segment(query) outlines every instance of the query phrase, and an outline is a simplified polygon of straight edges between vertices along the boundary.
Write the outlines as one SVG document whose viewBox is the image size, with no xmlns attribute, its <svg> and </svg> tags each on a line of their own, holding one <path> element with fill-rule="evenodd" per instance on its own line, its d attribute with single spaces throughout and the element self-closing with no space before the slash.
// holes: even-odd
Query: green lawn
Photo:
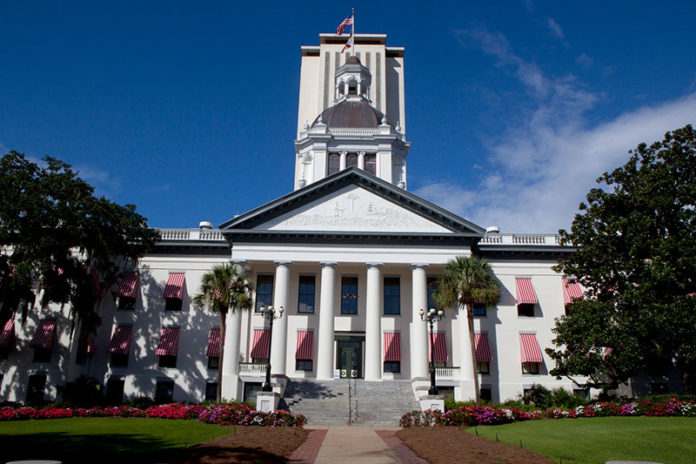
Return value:
<svg viewBox="0 0 696 464">
<path fill-rule="evenodd" d="M 65 463 L 92 462 L 128 464 L 166 462 L 178 449 L 231 433 L 229 428 L 193 421 L 134 418 L 71 418 L 65 419 L 0 422 L 0 462 L 23 459 L 57 459 Z"/>
<path fill-rule="evenodd" d="M 547 456 L 556 462 L 563 458 L 563 462 L 601 464 L 608 460 L 639 460 L 660 462 L 665 464 L 690 463 L 696 462 L 696 418 L 672 417 L 607 417 L 605 418 L 591 418 L 531 421 L 495 426 L 481 426 L 477 428 L 480 436 L 495 440 L 497 435 L 501 442 L 519 446 L 521 440 L 523 447 L 540 453 Z M 470 427 L 469 432 L 474 434 L 476 429 Z"/>
</svg>

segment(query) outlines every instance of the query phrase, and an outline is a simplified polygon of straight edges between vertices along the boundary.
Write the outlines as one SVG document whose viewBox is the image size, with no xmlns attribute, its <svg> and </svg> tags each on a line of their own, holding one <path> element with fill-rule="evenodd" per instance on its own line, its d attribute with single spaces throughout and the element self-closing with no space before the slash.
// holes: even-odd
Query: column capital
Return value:
<svg viewBox="0 0 696 464">
<path fill-rule="evenodd" d="M 323 267 L 335 267 L 337 264 L 337 262 L 334 262 L 329 261 L 325 262 L 320 262 L 320 265 Z"/>
<path fill-rule="evenodd" d="M 383 266 L 383 263 L 377 262 L 367 262 L 365 264 L 367 268 L 371 268 L 375 267 L 380 268 Z"/>
<path fill-rule="evenodd" d="M 424 269 L 428 267 L 430 265 L 427 263 L 411 263 L 411 268 L 413 269 L 417 269 L 421 268 Z"/>
<path fill-rule="evenodd" d="M 292 261 L 286 260 L 278 260 L 273 262 L 277 265 L 275 266 L 290 266 L 292 263 Z"/>
</svg>

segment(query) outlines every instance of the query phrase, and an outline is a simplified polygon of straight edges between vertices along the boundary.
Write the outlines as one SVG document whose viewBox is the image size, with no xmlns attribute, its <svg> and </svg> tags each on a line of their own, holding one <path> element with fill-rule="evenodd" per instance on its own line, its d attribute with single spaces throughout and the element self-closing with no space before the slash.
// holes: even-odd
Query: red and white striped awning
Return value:
<svg viewBox="0 0 696 464">
<path fill-rule="evenodd" d="M 179 327 L 167 327 L 162 330 L 161 337 L 155 353 L 158 356 L 177 356 L 179 336 Z"/>
<path fill-rule="evenodd" d="M 297 334 L 296 359 L 301 360 L 313 360 L 313 331 L 307 331 L 299 330 Z"/>
<path fill-rule="evenodd" d="M 400 361 L 400 332 L 384 332 L 384 361 Z"/>
<path fill-rule="evenodd" d="M 57 324 L 55 319 L 43 319 L 40 323 L 35 332 L 30 345 L 31 348 L 36 348 L 50 350 L 52 347 Z"/>
<path fill-rule="evenodd" d="M 119 285 L 116 295 L 117 297 L 136 298 L 138 281 L 139 281 L 139 272 L 126 272 L 123 276 Z"/>
<path fill-rule="evenodd" d="M 15 339 L 14 328 L 14 320 L 11 318 L 6 321 L 0 334 L 0 349 L 8 349 L 14 340 Z"/>
<path fill-rule="evenodd" d="M 433 362 L 446 362 L 448 358 L 446 342 L 446 336 L 445 332 L 436 332 L 433 334 L 434 338 L 434 351 Z M 428 360 L 430 360 L 432 348 L 430 342 L 428 342 Z"/>
<path fill-rule="evenodd" d="M 110 343 L 108 352 L 114 354 L 128 355 L 130 350 L 132 327 L 130 326 L 118 326 L 114 331 Z"/>
<path fill-rule="evenodd" d="M 567 279 L 563 278 L 563 290 L 564 304 L 569 304 L 575 299 L 583 299 L 583 293 L 581 288 L 577 281 L 573 279 Z"/>
<path fill-rule="evenodd" d="M 210 331 L 206 355 L 209 357 L 220 357 L 220 328 L 214 328 Z"/>
<path fill-rule="evenodd" d="M 538 300 L 532 284 L 532 278 L 516 278 L 516 296 L 517 304 L 538 304 Z"/>
<path fill-rule="evenodd" d="M 253 344 L 251 352 L 251 357 L 254 358 L 266 359 L 269 358 L 270 334 L 270 330 L 266 329 L 254 329 L 254 335 Z"/>
<path fill-rule="evenodd" d="M 535 334 L 531 333 L 522 333 L 520 336 L 521 358 L 521 362 L 543 363 L 543 357 Z"/>
<path fill-rule="evenodd" d="M 487 333 L 475 333 L 475 346 L 476 362 L 490 362 L 492 358 Z"/>
<path fill-rule="evenodd" d="M 168 279 L 164 292 L 164 298 L 170 298 L 183 299 L 184 288 L 185 284 L 185 273 L 170 273 Z"/>
</svg>

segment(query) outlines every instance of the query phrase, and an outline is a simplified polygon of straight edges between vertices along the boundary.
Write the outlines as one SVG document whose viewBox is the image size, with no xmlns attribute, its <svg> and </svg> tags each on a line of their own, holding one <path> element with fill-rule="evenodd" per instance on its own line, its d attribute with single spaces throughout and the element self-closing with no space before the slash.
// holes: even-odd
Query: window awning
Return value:
<svg viewBox="0 0 696 464">
<path fill-rule="evenodd" d="M 185 273 L 170 273 L 168 279 L 164 292 L 164 298 L 170 298 L 183 299 L 184 288 L 185 284 Z"/>
<path fill-rule="evenodd" d="M 30 345 L 31 348 L 36 348 L 49 350 L 52 349 L 57 323 L 55 319 L 43 319 L 40 323 L 35 332 Z"/>
<path fill-rule="evenodd" d="M 269 359 L 270 334 L 270 330 L 266 329 L 255 329 L 254 334 L 253 345 L 251 353 L 251 358 Z"/>
<path fill-rule="evenodd" d="M 400 332 L 384 332 L 384 361 L 401 361 L 400 356 Z"/>
<path fill-rule="evenodd" d="M 583 293 L 581 288 L 579 284 L 573 279 L 563 279 L 563 290 L 564 304 L 572 303 L 576 299 L 583 299 Z"/>
<path fill-rule="evenodd" d="M 139 281 L 139 272 L 126 272 L 123 276 L 116 293 L 116 297 L 136 298 L 138 281 Z"/>
<path fill-rule="evenodd" d="M 220 357 L 220 328 L 214 328 L 210 331 L 206 355 L 209 357 Z"/>
<path fill-rule="evenodd" d="M 446 362 L 448 358 L 446 342 L 446 336 L 445 332 L 437 332 L 433 334 L 434 336 L 434 350 L 433 361 L 438 362 Z M 428 347 L 429 355 L 428 360 L 430 360 L 432 348 L 430 342 L 428 342 Z"/>
<path fill-rule="evenodd" d="M 543 363 L 543 357 L 535 334 L 526 333 L 528 334 L 520 334 L 521 362 Z"/>
<path fill-rule="evenodd" d="M 516 296 L 517 304 L 538 304 L 538 300 L 532 284 L 532 278 L 516 278 Z"/>
<path fill-rule="evenodd" d="M 488 338 L 486 333 L 475 333 L 475 346 L 476 362 L 490 362 L 492 358 Z"/>
<path fill-rule="evenodd" d="M 156 356 L 177 356 L 179 336 L 179 327 L 167 327 L 163 328 L 159 343 L 155 352 Z"/>
<path fill-rule="evenodd" d="M 313 360 L 313 331 L 305 331 L 299 330 L 297 334 L 296 359 L 301 360 Z"/>
<path fill-rule="evenodd" d="M 128 355 L 130 350 L 132 327 L 130 326 L 118 326 L 114 331 L 110 342 L 109 349 L 109 353 L 115 354 Z"/>
<path fill-rule="evenodd" d="M 5 349 L 9 348 L 15 339 L 14 328 L 14 319 L 8 319 L 4 325 L 2 331 L 0 334 L 0 349 Z"/>
</svg>

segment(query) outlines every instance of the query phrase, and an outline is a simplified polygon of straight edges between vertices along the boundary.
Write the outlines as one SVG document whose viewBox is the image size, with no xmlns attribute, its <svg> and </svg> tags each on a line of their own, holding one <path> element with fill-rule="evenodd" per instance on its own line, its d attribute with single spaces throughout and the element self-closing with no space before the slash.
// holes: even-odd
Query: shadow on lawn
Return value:
<svg viewBox="0 0 696 464">
<path fill-rule="evenodd" d="M 0 448 L 3 462 L 7 461 L 27 459 L 47 459 L 60 460 L 65 464 L 87 462 L 97 462 L 105 464 L 131 464 L 168 462 L 176 456 L 181 451 L 173 448 L 171 443 L 155 440 L 137 435 L 79 435 L 63 433 L 38 433 L 34 434 L 4 436 L 0 436 Z"/>
<path fill-rule="evenodd" d="M 241 463 L 274 464 L 291 462 L 287 458 L 270 453 L 257 448 L 252 448 L 240 446 L 234 447 L 218 446 L 211 443 L 204 443 L 179 451 L 177 458 L 171 462 L 178 464 L 204 464 Z"/>
</svg>

